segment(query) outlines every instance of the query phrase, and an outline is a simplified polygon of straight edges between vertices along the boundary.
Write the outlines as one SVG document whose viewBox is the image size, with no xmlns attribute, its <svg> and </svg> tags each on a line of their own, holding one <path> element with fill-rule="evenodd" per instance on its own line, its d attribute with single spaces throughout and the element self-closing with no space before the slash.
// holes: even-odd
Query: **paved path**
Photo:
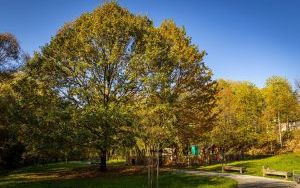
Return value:
<svg viewBox="0 0 300 188">
<path fill-rule="evenodd" d="M 231 178 L 237 181 L 238 183 L 238 187 L 241 188 L 300 188 L 300 185 L 295 183 L 295 182 L 277 179 L 263 177 L 247 175 L 243 175 L 227 173 L 210 172 L 202 171 L 189 171 L 185 170 L 187 171 L 179 171 L 182 172 L 192 174 L 206 175 L 211 176 L 219 176 Z"/>
</svg>

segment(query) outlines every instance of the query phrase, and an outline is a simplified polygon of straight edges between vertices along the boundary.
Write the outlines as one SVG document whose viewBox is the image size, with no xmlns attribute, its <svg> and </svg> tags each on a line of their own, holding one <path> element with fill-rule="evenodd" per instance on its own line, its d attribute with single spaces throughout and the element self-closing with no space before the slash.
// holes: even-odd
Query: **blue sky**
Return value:
<svg viewBox="0 0 300 188">
<path fill-rule="evenodd" d="M 208 0 L 204 1 L 182 0 L 175 1 L 167 0 L 147 0 L 143 1 L 139 0 L 118 0 L 120 4 L 136 14 L 146 15 L 154 21 L 154 24 L 158 26 L 164 19 L 172 19 L 180 26 L 185 26 L 188 35 L 192 37 L 193 43 L 206 50 L 208 55 L 205 59 L 206 64 L 213 70 L 215 78 L 221 78 L 233 80 L 245 80 L 253 82 L 259 87 L 263 87 L 265 80 L 272 75 L 278 75 L 286 77 L 293 84 L 295 79 L 300 79 L 300 0 Z M 91 11 L 104 1 L 98 0 L 0 0 L 0 32 L 12 32 L 19 40 L 23 49 L 31 54 L 41 46 L 48 42 L 60 27 L 65 23 L 73 20 L 84 12 Z"/>
</svg>

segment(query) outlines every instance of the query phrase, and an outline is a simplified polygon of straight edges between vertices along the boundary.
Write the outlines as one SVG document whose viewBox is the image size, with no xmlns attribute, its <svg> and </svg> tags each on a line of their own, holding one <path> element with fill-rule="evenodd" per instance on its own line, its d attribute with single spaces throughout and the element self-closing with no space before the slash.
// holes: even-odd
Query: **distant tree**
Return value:
<svg viewBox="0 0 300 188">
<path fill-rule="evenodd" d="M 296 80 L 296 82 L 295 82 L 297 90 L 296 90 L 298 97 L 299 102 L 300 100 L 300 80 Z"/>
<path fill-rule="evenodd" d="M 300 80 L 296 80 L 296 87 L 300 89 Z"/>
<path fill-rule="evenodd" d="M 221 80 L 219 80 L 218 85 L 220 92 L 218 93 L 217 108 L 219 113 L 218 116 L 217 126 L 214 128 L 212 136 L 213 142 L 224 149 L 225 152 L 240 152 L 241 155 L 252 147 L 258 147 L 258 137 L 262 130 L 260 124 L 260 119 L 262 114 L 263 106 L 263 99 L 262 95 L 260 91 L 256 86 L 251 83 L 247 82 L 232 82 Z"/>
<path fill-rule="evenodd" d="M 3 69 L 7 69 L 10 67 L 7 67 L 7 63 L 11 61 L 15 61 L 19 59 L 20 57 L 20 47 L 18 42 L 15 36 L 10 33 L 0 33 L 0 70 L 3 71 Z"/>
<path fill-rule="evenodd" d="M 266 80 L 266 85 L 263 89 L 263 93 L 266 105 L 265 111 L 264 113 L 267 121 L 270 127 L 272 128 L 273 132 L 277 132 L 278 138 L 279 146 L 283 146 L 283 139 L 282 130 L 281 124 L 287 122 L 291 121 L 296 118 L 295 113 L 299 104 L 298 103 L 296 95 L 287 79 L 277 76 L 273 76 Z"/>
</svg>

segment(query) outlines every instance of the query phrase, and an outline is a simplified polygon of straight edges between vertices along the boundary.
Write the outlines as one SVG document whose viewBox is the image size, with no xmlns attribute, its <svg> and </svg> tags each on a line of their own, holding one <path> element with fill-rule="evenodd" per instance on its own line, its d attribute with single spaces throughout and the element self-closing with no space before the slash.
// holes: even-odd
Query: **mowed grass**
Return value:
<svg viewBox="0 0 300 188">
<path fill-rule="evenodd" d="M 74 172 L 79 171 L 88 167 L 89 165 L 90 167 L 89 162 L 81 162 L 71 161 L 73 162 L 65 163 L 55 163 L 44 165 L 39 165 L 26 167 L 19 169 L 3 173 L 1 173 L 0 178 L 0 187 L 5 187 L 11 184 L 15 184 L 30 181 L 40 181 L 50 179 L 57 179 L 63 174 L 70 172 Z"/>
<path fill-rule="evenodd" d="M 63 162 L 55 163 L 53 163 L 42 165 L 38 165 L 26 167 L 16 170 L 13 171 L 9 174 L 19 174 L 25 172 L 23 173 L 28 173 L 32 172 L 37 173 L 48 172 L 67 171 L 76 170 L 90 166 L 90 162 L 86 161 L 71 161 L 67 163 Z"/>
<path fill-rule="evenodd" d="M 287 154 L 283 154 L 270 157 L 261 159 L 247 160 L 239 161 L 228 163 L 227 164 L 227 165 L 234 166 L 245 167 L 246 169 L 246 174 L 253 175 L 262 176 L 262 166 L 268 167 L 272 169 L 291 172 L 294 170 L 300 170 L 300 153 L 291 153 Z M 202 167 L 200 167 L 201 170 L 216 171 L 221 171 L 221 164 L 216 164 L 218 165 L 213 165 Z"/>
<path fill-rule="evenodd" d="M 0 188 L 8 187 L 21 188 L 67 188 L 71 187 L 104 188 L 140 188 L 147 187 L 147 175 L 145 172 L 136 170 L 132 167 L 116 166 L 119 162 L 114 161 L 108 164 L 112 164 L 111 171 L 104 173 L 99 172 L 95 166 L 91 166 L 88 162 L 81 162 L 57 163 L 40 166 L 27 167 L 22 169 L 13 171 L 7 174 L 0 175 Z M 207 188 L 214 187 L 231 188 L 236 187 L 237 183 L 233 180 L 227 178 L 202 176 L 183 174 L 175 174 L 167 171 L 160 173 L 159 180 L 159 187 L 174 188 Z"/>
<path fill-rule="evenodd" d="M 77 179 L 73 179 L 58 181 L 44 181 L 40 182 L 20 183 L 14 183 L 9 185 L 5 185 L 4 187 L 25 188 L 64 188 L 75 187 L 98 188 L 147 188 L 147 176 L 143 175 L 132 175 L 128 176 L 105 178 Z M 216 177 L 210 177 L 193 175 L 181 174 L 172 174 L 168 173 L 166 174 L 162 174 L 159 179 L 159 187 L 172 188 L 211 188 L 216 187 L 229 188 L 233 188 L 237 185 L 235 181 L 226 178 Z"/>
</svg>

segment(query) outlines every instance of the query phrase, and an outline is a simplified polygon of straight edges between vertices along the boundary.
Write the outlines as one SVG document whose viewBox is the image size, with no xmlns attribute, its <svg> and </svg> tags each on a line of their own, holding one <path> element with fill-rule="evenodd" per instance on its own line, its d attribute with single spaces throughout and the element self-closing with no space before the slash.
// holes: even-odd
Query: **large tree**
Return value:
<svg viewBox="0 0 300 188">
<path fill-rule="evenodd" d="M 146 110 L 153 109 L 151 115 L 155 119 L 148 121 L 157 126 L 167 124 L 172 114 L 176 114 L 182 125 L 179 129 L 183 131 L 185 126 L 192 124 L 197 127 L 206 123 L 198 120 L 209 120 L 210 104 L 213 104 L 214 83 L 211 79 L 211 72 L 202 62 L 205 52 L 199 51 L 197 47 L 191 44 L 191 40 L 182 28 L 178 28 L 172 21 L 166 21 L 159 28 L 154 27 L 151 21 L 146 17 L 134 15 L 127 10 L 114 3 L 107 3 L 91 12 L 84 14 L 74 21 L 63 26 L 47 45 L 43 47 L 41 53 L 37 54 L 28 65 L 31 73 L 40 81 L 45 83 L 55 91 L 65 100 L 70 102 L 75 106 L 74 115 L 78 127 L 83 128 L 90 133 L 89 143 L 98 148 L 101 154 L 101 169 L 106 170 L 106 157 L 108 150 L 121 142 L 120 138 L 127 140 L 132 138 L 133 125 L 141 123 L 133 116 L 136 112 L 141 102 Z M 184 115 L 179 115 L 180 111 L 194 114 L 193 122 L 188 122 Z M 190 104 L 193 108 L 188 110 Z M 185 108 L 180 108 L 182 103 Z M 143 117 L 150 115 L 146 113 Z"/>
<path fill-rule="evenodd" d="M 126 119 L 127 115 L 123 113 L 132 100 L 135 93 L 139 90 L 140 80 L 139 68 L 142 63 L 148 30 L 151 23 L 147 18 L 134 15 L 119 6 L 115 3 L 108 3 L 96 9 L 91 13 L 84 14 L 73 22 L 67 24 L 59 30 L 56 36 L 52 38 L 51 42 L 42 49 L 42 53 L 36 56 L 30 65 L 32 70 L 37 70 L 38 74 L 42 75 L 42 80 L 51 85 L 52 89 L 57 90 L 62 97 L 77 106 L 75 118 L 78 118 L 78 125 L 88 130 L 94 138 L 93 142 L 101 153 L 101 169 L 106 170 L 106 155 L 108 150 L 117 139 L 114 135 L 120 131 L 122 126 L 130 125 Z M 122 131 L 126 132 L 126 128 Z"/>
</svg>

